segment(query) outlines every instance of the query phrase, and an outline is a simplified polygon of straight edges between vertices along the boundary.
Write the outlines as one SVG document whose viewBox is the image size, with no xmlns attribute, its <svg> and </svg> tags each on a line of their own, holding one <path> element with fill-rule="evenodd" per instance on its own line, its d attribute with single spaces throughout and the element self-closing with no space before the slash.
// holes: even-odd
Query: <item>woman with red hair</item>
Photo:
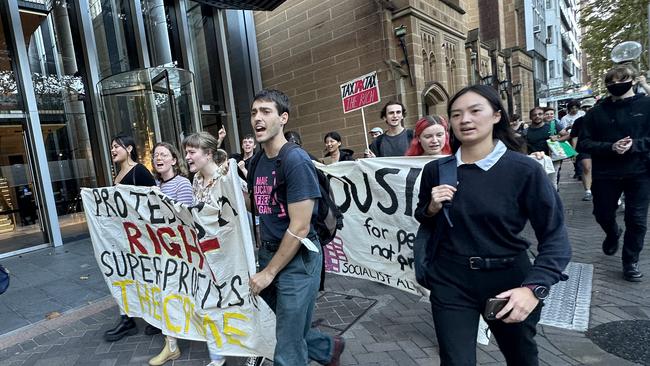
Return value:
<svg viewBox="0 0 650 366">
<path fill-rule="evenodd" d="M 417 121 L 414 136 L 408 149 L 405 154 L 407 156 L 416 156 L 427 155 L 431 156 L 442 155 L 447 155 L 451 154 L 451 148 L 449 144 L 448 127 L 447 120 L 441 116 L 426 116 Z"/>
</svg>

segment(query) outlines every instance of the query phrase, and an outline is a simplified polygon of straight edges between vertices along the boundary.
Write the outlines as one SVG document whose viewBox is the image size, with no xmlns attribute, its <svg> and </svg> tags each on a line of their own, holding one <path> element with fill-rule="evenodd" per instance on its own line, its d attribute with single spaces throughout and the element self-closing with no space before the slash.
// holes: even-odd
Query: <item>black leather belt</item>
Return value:
<svg viewBox="0 0 650 366">
<path fill-rule="evenodd" d="M 281 242 L 279 241 L 275 241 L 261 240 L 261 247 L 271 252 L 275 252 L 279 249 Z M 318 239 L 319 238 L 315 235 L 311 235 L 307 237 L 315 243 Z"/>
<path fill-rule="evenodd" d="M 487 270 L 511 268 L 523 255 L 527 255 L 525 250 L 520 255 L 505 257 L 492 257 L 466 256 L 460 255 L 444 249 L 440 249 L 440 256 L 446 259 L 448 259 L 454 262 L 468 267 L 473 270 Z"/>
</svg>

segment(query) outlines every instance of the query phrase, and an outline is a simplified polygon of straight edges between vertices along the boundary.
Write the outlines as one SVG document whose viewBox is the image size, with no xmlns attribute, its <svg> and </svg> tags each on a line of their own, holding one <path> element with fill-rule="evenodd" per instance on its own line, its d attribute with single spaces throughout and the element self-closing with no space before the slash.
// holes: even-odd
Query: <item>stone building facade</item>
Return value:
<svg viewBox="0 0 650 366">
<path fill-rule="evenodd" d="M 365 148 L 365 139 L 361 111 L 343 114 L 339 85 L 347 81 L 373 71 L 378 72 L 381 102 L 365 109 L 367 128 L 386 127 L 379 115 L 382 107 L 388 100 L 400 100 L 407 108 L 406 127 L 412 127 L 417 119 L 424 114 L 445 114 L 446 102 L 454 92 L 468 84 L 468 78 L 465 46 L 467 27 L 465 23 L 467 0 L 439 0 L 429 1 L 405 0 L 289 0 L 273 11 L 255 13 L 255 22 L 263 87 L 281 89 L 290 96 L 293 104 L 290 120 L 285 130 L 296 130 L 302 134 L 304 147 L 315 155 L 320 157 L 323 149 L 323 136 L 329 131 L 338 131 L 343 138 L 343 146 L 353 149 L 359 157 Z M 396 34 L 396 29 L 403 26 L 406 32 L 401 39 Z"/>
<path fill-rule="evenodd" d="M 496 0 L 492 1 L 468 0 L 467 7 L 467 26 L 469 30 L 466 45 L 468 67 L 470 83 L 479 83 L 491 85 L 498 89 L 509 113 L 515 113 L 521 115 L 524 120 L 528 120 L 528 112 L 535 104 L 533 61 L 526 48 L 525 21 L 524 17 L 523 0 Z"/>
</svg>

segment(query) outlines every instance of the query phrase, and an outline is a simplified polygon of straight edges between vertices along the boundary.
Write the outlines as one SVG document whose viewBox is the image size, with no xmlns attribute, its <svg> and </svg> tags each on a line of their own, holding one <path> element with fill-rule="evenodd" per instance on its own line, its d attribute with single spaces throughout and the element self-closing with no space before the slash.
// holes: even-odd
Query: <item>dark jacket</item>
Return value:
<svg viewBox="0 0 650 366">
<path fill-rule="evenodd" d="M 473 164 L 467 164 L 457 168 L 455 159 L 445 158 L 433 161 L 425 165 L 422 171 L 418 201 L 414 216 L 421 224 L 414 245 L 415 270 L 418 283 L 428 286 L 431 282 L 431 269 L 441 247 L 468 258 L 473 256 L 496 257 L 512 257 L 520 255 L 530 248 L 533 243 L 519 234 L 529 222 L 535 233 L 538 254 L 534 264 L 526 274 L 522 284 L 535 284 L 549 287 L 566 277 L 562 273 L 571 258 L 571 249 L 564 221 L 563 208 L 559 197 L 539 165 L 527 156 L 508 149 L 492 167 L 485 171 Z M 431 198 L 431 188 L 441 184 L 450 184 L 455 186 L 457 182 L 459 188 L 450 204 L 435 216 L 426 216 L 426 210 Z M 431 229 L 424 249 L 419 238 L 424 225 Z M 457 170 L 455 175 L 445 166 Z"/>
<path fill-rule="evenodd" d="M 620 101 L 612 101 L 610 96 L 591 109 L 584 117 L 582 128 L 578 141 L 578 151 L 592 154 L 593 174 L 594 178 L 618 178 L 648 174 L 650 162 L 650 98 L 640 94 Z M 624 154 L 619 154 L 612 150 L 613 143 L 629 135 L 633 141 L 631 148 Z"/>
<path fill-rule="evenodd" d="M 340 155 L 339 158 L 338 162 L 345 161 L 354 161 L 353 155 L 354 151 L 349 149 L 343 148 L 338 150 Z M 330 154 L 330 153 L 329 152 L 324 156 L 329 158 Z"/>
</svg>

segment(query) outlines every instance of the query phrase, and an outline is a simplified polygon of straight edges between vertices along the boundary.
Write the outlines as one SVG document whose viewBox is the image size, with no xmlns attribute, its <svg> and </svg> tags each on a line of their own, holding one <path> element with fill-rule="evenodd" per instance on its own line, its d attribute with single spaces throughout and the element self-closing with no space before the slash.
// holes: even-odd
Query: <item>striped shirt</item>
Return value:
<svg viewBox="0 0 650 366">
<path fill-rule="evenodd" d="M 167 181 L 162 182 L 158 181 L 156 182 L 160 188 L 161 192 L 175 200 L 181 203 L 188 205 L 192 205 L 193 198 L 192 185 L 188 179 L 180 175 L 176 175 L 175 177 Z"/>
</svg>

